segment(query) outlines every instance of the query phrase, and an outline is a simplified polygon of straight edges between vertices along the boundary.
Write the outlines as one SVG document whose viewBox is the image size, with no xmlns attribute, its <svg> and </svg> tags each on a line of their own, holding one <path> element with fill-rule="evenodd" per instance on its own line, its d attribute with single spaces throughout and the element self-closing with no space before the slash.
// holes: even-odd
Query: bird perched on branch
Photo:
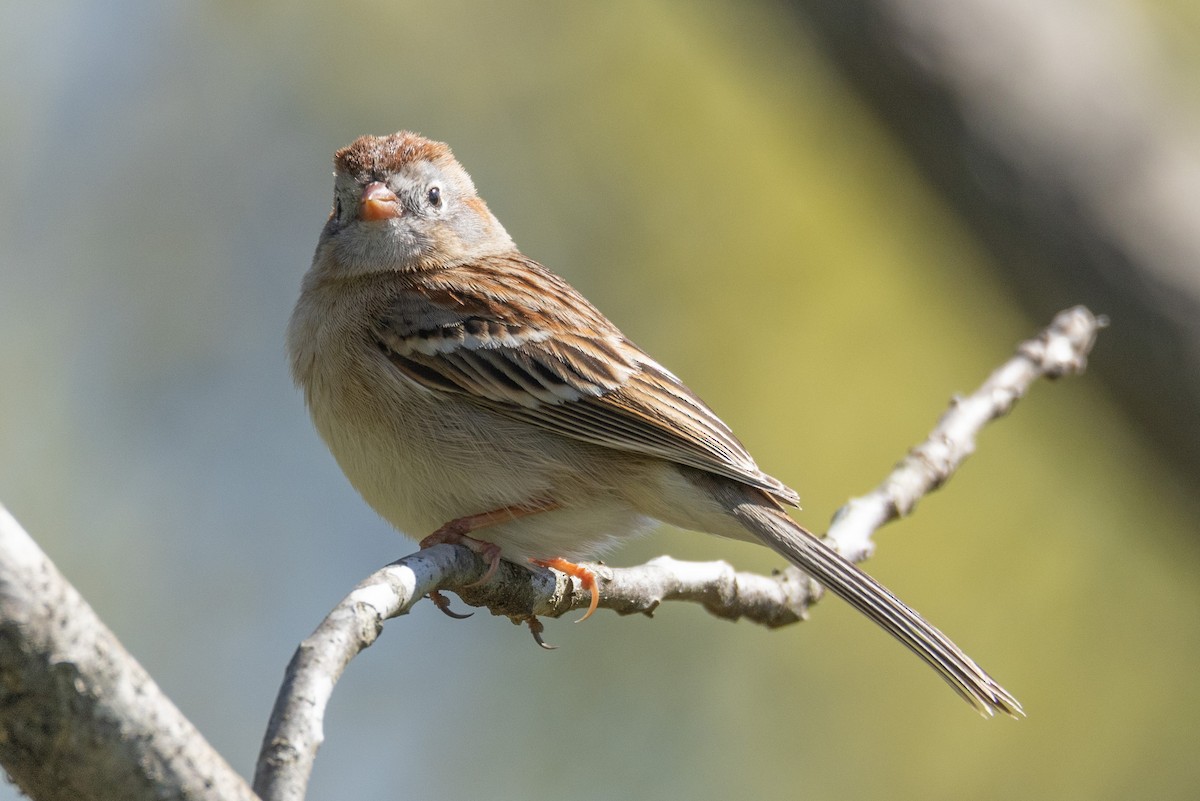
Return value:
<svg viewBox="0 0 1200 801">
<path fill-rule="evenodd" d="M 288 340 L 293 376 L 302 389 L 316 427 L 352 484 L 375 510 L 404 533 L 422 537 L 422 547 L 444 542 L 463 543 L 489 559 L 488 579 L 501 559 L 555 567 L 581 578 L 597 600 L 594 576 L 576 561 L 593 558 L 658 521 L 770 547 L 896 637 L 982 712 L 1021 713 L 1019 703 L 947 638 L 877 582 L 790 518 L 785 507 L 798 505 L 798 493 L 762 471 L 728 427 L 677 377 L 646 354 L 564 280 L 520 252 L 446 145 L 407 131 L 386 137 L 364 136 L 335 153 L 335 201 L 290 322 Z"/>
</svg>

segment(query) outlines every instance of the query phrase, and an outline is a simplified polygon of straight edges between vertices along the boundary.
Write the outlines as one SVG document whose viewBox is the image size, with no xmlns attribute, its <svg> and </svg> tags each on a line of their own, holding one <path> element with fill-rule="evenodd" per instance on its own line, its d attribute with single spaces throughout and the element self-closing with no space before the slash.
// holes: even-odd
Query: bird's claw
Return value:
<svg viewBox="0 0 1200 801">
<path fill-rule="evenodd" d="M 532 615 L 524 619 L 534 639 L 538 646 L 546 650 L 554 650 L 558 647 L 545 642 L 542 636 L 544 629 L 544 624 L 536 617 Z"/>
<path fill-rule="evenodd" d="M 457 620 L 462 620 L 471 617 L 474 613 L 458 613 L 450 609 L 450 601 L 439 590 L 432 590 L 427 596 L 437 609 L 447 616 Z"/>
<path fill-rule="evenodd" d="M 551 568 L 579 579 L 583 588 L 591 593 L 590 604 L 584 615 L 574 622 L 582 622 L 590 617 L 598 609 L 599 597 L 598 585 L 595 572 L 581 565 L 557 557 L 548 559 L 530 559 L 530 563 L 546 568 Z"/>
</svg>

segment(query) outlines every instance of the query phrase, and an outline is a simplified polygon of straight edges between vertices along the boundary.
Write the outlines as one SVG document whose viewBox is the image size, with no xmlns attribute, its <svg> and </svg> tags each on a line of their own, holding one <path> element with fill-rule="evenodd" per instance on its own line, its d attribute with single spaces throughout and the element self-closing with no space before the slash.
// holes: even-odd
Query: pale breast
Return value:
<svg viewBox="0 0 1200 801">
<path fill-rule="evenodd" d="M 350 482 L 380 515 L 406 534 L 418 540 L 453 519 L 537 500 L 554 500 L 562 509 L 491 527 L 478 536 L 500 545 L 505 556 L 517 560 L 533 556 L 595 557 L 614 543 L 646 527 L 647 519 L 635 512 L 621 491 L 637 461 L 603 448 L 563 437 L 497 413 L 458 395 L 424 387 L 408 378 L 389 361 L 370 334 L 372 317 L 365 300 L 344 292 L 324 294 L 318 288 L 306 287 L 288 330 L 295 382 L 303 389 L 315 426 Z"/>
</svg>

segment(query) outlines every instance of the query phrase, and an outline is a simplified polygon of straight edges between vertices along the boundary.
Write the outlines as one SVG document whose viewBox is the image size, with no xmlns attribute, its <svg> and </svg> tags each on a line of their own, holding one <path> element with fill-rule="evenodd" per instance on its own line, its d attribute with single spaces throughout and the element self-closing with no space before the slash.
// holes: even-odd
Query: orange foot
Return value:
<svg viewBox="0 0 1200 801">
<path fill-rule="evenodd" d="M 582 622 L 590 617 L 598 609 L 599 595 L 595 573 L 589 569 L 578 564 L 570 562 L 562 558 L 551 558 L 549 559 L 529 559 L 532 564 L 547 568 L 552 568 L 568 575 L 580 579 L 583 588 L 591 592 L 591 600 L 587 612 L 575 622 Z"/>
</svg>

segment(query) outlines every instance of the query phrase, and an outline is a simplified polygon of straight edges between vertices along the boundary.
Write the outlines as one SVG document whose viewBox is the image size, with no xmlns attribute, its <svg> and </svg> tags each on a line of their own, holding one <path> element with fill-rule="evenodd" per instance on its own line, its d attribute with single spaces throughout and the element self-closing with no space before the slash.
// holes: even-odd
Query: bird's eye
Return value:
<svg viewBox="0 0 1200 801">
<path fill-rule="evenodd" d="M 441 187 L 437 185 L 432 185 L 427 191 L 427 198 L 430 205 L 436 208 L 441 206 L 442 202 L 442 194 Z"/>
</svg>

